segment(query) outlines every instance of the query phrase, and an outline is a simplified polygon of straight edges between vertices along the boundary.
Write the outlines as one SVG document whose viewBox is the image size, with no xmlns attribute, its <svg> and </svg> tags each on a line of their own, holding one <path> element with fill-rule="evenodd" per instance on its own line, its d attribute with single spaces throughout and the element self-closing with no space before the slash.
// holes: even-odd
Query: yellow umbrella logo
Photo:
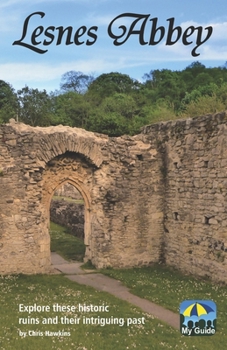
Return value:
<svg viewBox="0 0 227 350">
<path fill-rule="evenodd" d="M 206 315 L 211 312 L 214 312 L 214 310 L 209 306 L 203 303 L 198 303 L 196 302 L 187 307 L 183 313 L 184 316 L 188 317 L 195 316 L 199 317 L 203 315 Z"/>
</svg>

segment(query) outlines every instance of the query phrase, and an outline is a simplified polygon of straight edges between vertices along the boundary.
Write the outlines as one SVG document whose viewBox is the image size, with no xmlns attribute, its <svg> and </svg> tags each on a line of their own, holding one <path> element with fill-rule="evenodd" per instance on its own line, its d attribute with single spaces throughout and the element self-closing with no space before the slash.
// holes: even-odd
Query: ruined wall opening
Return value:
<svg viewBox="0 0 227 350">
<path fill-rule="evenodd" d="M 84 204 L 84 222 L 83 239 L 85 247 L 84 262 L 91 260 L 92 251 L 91 216 L 91 196 L 93 179 L 93 175 L 96 168 L 93 164 L 91 164 L 87 158 L 80 154 L 72 152 L 67 152 L 50 160 L 46 165 L 43 175 L 43 194 L 42 198 L 43 210 L 43 214 L 45 222 L 45 226 L 47 229 L 46 233 L 48 248 L 50 255 L 51 238 L 49 233 L 50 227 L 50 220 L 51 202 L 58 192 L 62 190 L 62 186 L 69 186 L 70 189 L 74 188 L 79 192 Z"/>
<path fill-rule="evenodd" d="M 84 231 L 84 201 L 83 197 L 76 187 L 67 182 L 57 188 L 53 194 L 50 206 L 50 225 L 49 232 L 51 241 L 50 244 L 51 253 L 55 253 L 59 254 L 64 258 L 71 261 L 83 261 L 85 256 Z"/>
</svg>

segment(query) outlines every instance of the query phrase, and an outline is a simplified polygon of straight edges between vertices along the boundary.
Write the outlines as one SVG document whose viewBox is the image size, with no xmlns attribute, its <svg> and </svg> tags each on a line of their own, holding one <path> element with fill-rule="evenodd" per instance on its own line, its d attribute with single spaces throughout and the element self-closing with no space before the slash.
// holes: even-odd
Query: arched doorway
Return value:
<svg viewBox="0 0 227 350">
<path fill-rule="evenodd" d="M 67 182 L 57 188 L 52 197 L 50 208 L 50 228 L 49 230 L 51 242 L 50 243 L 51 253 L 57 253 L 67 260 L 72 261 L 83 261 L 85 253 L 84 234 L 84 199 L 76 187 Z M 52 258 L 53 254 L 51 254 Z"/>
<path fill-rule="evenodd" d="M 84 261 L 91 260 L 92 256 L 91 223 L 91 196 L 93 176 L 95 169 L 94 165 L 90 164 L 84 157 L 77 153 L 67 152 L 64 154 L 56 157 L 47 163 L 43 175 L 43 192 L 42 201 L 44 209 L 44 219 L 46 222 L 46 237 L 48 237 L 48 243 L 49 255 L 50 253 L 50 238 L 49 234 L 50 220 L 50 208 L 52 197 L 60 187 L 66 184 L 71 185 L 79 191 L 84 201 L 84 243 L 86 248 L 85 252 Z"/>
</svg>

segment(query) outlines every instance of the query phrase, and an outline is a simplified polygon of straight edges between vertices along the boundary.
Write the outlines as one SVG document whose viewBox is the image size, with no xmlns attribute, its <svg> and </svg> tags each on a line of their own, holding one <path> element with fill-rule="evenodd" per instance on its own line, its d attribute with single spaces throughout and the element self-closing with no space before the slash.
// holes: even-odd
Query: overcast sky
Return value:
<svg viewBox="0 0 227 350">
<path fill-rule="evenodd" d="M 17 90 L 27 85 L 33 88 L 45 89 L 49 92 L 59 88 L 61 77 L 64 73 L 71 70 L 80 71 L 97 76 L 103 73 L 116 72 L 121 72 L 141 81 L 144 74 L 154 69 L 168 68 L 174 70 L 179 70 L 183 69 L 194 61 L 199 61 L 208 67 L 223 66 L 227 60 L 227 11 L 226 0 L 200 0 L 194 3 L 183 0 L 67 0 L 62 1 L 52 0 L 5 0 L 0 2 L 0 79 L 7 81 Z M 174 27 L 180 27 L 182 31 L 178 41 L 172 45 L 166 45 L 170 18 L 174 18 Z M 110 22 L 123 13 L 130 13 L 149 16 L 145 22 L 145 17 L 141 18 L 134 27 L 134 32 L 140 32 L 140 39 L 144 42 L 143 46 L 139 41 L 139 34 L 134 33 L 127 37 L 132 24 L 137 18 L 126 16 L 116 20 L 108 33 Z M 157 44 L 148 45 L 155 23 L 154 18 L 158 18 L 156 27 L 164 27 L 165 33 L 162 40 Z M 193 58 L 192 50 L 197 46 L 196 42 L 200 33 L 197 28 L 191 34 L 191 25 L 195 28 L 201 27 L 201 42 L 210 34 L 208 28 L 212 28 L 212 33 L 205 43 L 201 44 L 195 51 L 200 55 Z M 57 45 L 59 30 L 60 25 L 64 28 L 72 27 L 72 34 L 68 45 L 65 44 L 67 32 L 64 33 L 61 43 Z M 126 34 L 117 42 L 126 41 L 121 45 L 115 46 L 109 32 L 116 36 L 122 35 L 123 31 L 119 26 L 126 26 Z M 15 41 L 26 44 L 32 47 L 46 52 L 41 54 L 34 51 L 30 48 L 20 45 L 12 45 Z M 161 30 L 157 30 L 153 41 L 159 41 Z M 79 28 L 79 36 L 75 45 L 74 37 Z M 185 32 L 185 39 L 189 44 L 184 46 L 182 39 Z M 176 40 L 177 30 L 172 34 L 172 41 Z M 39 14 L 32 14 L 36 12 L 43 12 L 43 17 Z M 27 17 L 27 27 L 23 26 Z"/>
</svg>

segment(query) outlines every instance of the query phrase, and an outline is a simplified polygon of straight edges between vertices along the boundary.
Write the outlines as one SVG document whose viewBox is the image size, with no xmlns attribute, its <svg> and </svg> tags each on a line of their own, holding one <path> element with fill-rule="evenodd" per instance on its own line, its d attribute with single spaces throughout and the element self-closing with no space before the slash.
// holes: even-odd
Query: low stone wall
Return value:
<svg viewBox="0 0 227 350">
<path fill-rule="evenodd" d="M 52 200 L 50 210 L 50 220 L 53 222 L 63 226 L 67 227 L 69 231 L 71 234 L 80 238 L 84 238 L 84 205 L 82 204 L 77 204 L 72 202 L 68 202 L 63 199 L 61 200 Z"/>
</svg>

